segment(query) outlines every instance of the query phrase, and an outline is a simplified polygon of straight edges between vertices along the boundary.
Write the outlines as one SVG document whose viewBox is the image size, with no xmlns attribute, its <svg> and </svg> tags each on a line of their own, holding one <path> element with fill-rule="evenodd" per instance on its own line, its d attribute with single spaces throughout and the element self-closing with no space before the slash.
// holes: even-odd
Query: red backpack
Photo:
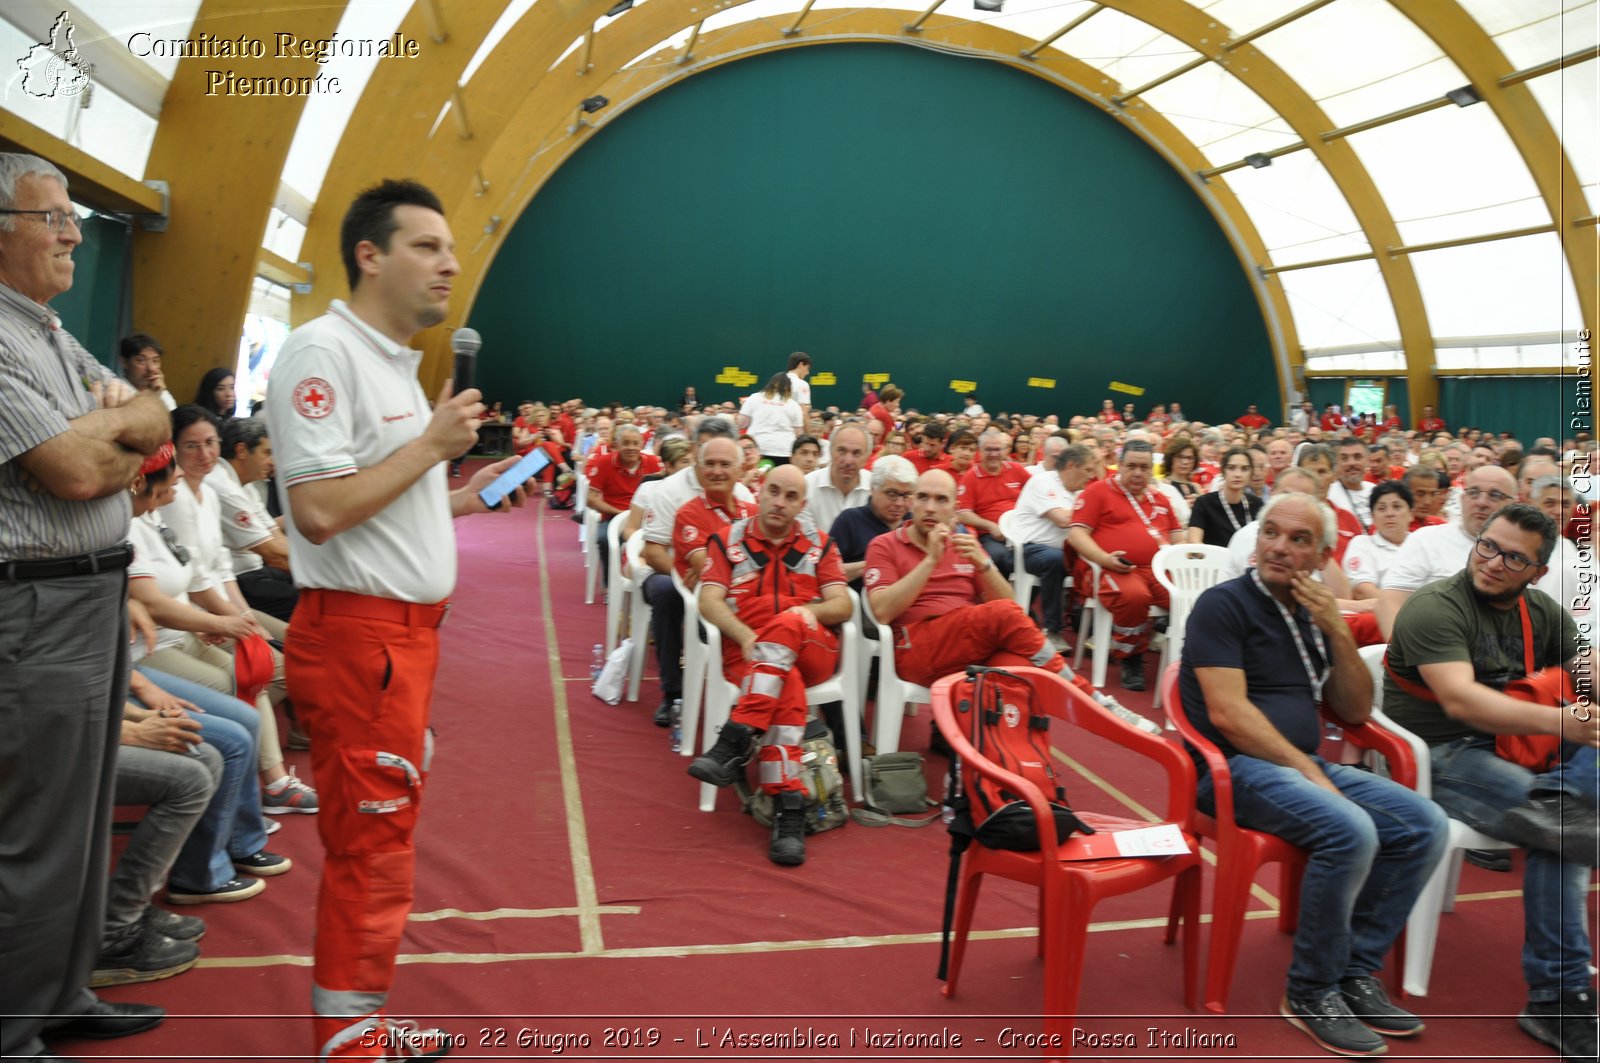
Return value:
<svg viewBox="0 0 1600 1063">
<path fill-rule="evenodd" d="M 1050 802 L 1058 842 L 1067 840 L 1074 832 L 1093 834 L 1095 829 L 1082 822 L 1068 805 L 1064 788 L 1054 766 L 1048 730 L 1051 717 L 1037 709 L 1034 681 L 998 668 L 973 665 L 966 668 L 968 689 L 956 700 L 956 713 L 970 724 L 968 736 L 975 749 L 993 764 L 1036 785 Z M 959 879 L 960 858 L 973 841 L 994 850 L 1038 851 L 1037 821 L 1031 806 L 1019 795 L 986 776 L 963 772 L 959 756 L 953 756 L 947 779 L 944 816 L 952 843 L 939 978 L 946 977 L 949 940 Z"/>
<path fill-rule="evenodd" d="M 1507 696 L 1534 704 L 1560 707 L 1576 700 L 1569 673 L 1560 667 L 1535 671 L 1534 643 L 1531 619 L 1525 598 L 1518 599 L 1523 635 L 1525 676 L 1509 683 L 1503 691 Z M 1540 773 L 1553 769 L 1560 760 L 1561 739 L 1559 735 L 1541 734 L 1496 734 L 1496 755 Z M 1393 670 L 1386 651 L 1383 662 L 1385 671 L 1401 690 L 1420 700 L 1436 704 L 1438 699 L 1428 687 L 1402 677 Z"/>
</svg>

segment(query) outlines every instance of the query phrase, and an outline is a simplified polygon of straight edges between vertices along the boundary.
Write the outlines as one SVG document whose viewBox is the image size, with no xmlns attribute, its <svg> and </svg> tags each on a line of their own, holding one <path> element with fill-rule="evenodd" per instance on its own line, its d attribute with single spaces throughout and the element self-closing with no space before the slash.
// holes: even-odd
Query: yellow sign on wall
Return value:
<svg viewBox="0 0 1600 1063">
<path fill-rule="evenodd" d="M 809 379 L 809 383 L 818 386 L 826 386 L 835 385 L 837 382 L 835 374 L 831 372 L 820 372 L 812 375 Z"/>
<path fill-rule="evenodd" d="M 716 383 L 729 384 L 738 387 L 748 387 L 756 383 L 759 378 L 754 374 L 746 372 L 736 366 L 725 366 L 722 371 L 714 379 Z"/>
<path fill-rule="evenodd" d="M 887 373 L 873 373 L 869 374 L 863 374 L 862 380 L 875 388 L 881 386 L 886 383 L 891 379 L 891 375 Z"/>
<path fill-rule="evenodd" d="M 1116 391 L 1136 396 L 1142 396 L 1145 392 L 1145 388 L 1116 381 L 1112 381 L 1109 385 L 1110 390 Z"/>
<path fill-rule="evenodd" d="M 977 387 L 976 382 L 964 380 L 951 380 L 949 385 L 951 390 L 960 393 L 970 393 L 975 391 Z"/>
<path fill-rule="evenodd" d="M 1027 382 L 1027 386 L 1031 387 L 1040 388 L 1052 389 L 1056 387 L 1056 379 L 1050 378 L 1030 377 Z"/>
</svg>

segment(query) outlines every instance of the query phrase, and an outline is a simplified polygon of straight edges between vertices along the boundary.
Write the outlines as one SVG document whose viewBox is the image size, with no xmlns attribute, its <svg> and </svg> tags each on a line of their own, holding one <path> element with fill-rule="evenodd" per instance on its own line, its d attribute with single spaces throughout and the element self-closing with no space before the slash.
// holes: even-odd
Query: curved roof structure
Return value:
<svg viewBox="0 0 1600 1063">
<path fill-rule="evenodd" d="M 337 222 L 351 195 L 380 175 L 412 175 L 441 193 L 464 261 L 453 324 L 463 320 L 504 234 L 558 166 L 631 106 L 709 68 L 785 48 L 868 41 L 931 49 L 1024 69 L 1114 116 L 1187 179 L 1252 275 L 1286 390 L 1300 388 L 1303 370 L 1404 371 L 1415 406 L 1437 395 L 1436 371 L 1551 371 L 1577 358 L 1581 334 L 1600 318 L 1600 250 L 1594 216 L 1600 199 L 1600 4 L 1593 0 L 1010 0 L 935 0 L 925 9 L 825 0 L 444 0 L 280 3 L 268 11 L 221 0 L 83 0 L 69 8 L 76 46 L 93 69 L 93 90 L 66 100 L 24 93 L 13 75 L 0 115 L 0 138 L 67 163 L 79 201 L 106 211 L 166 214 L 165 230 L 137 233 L 139 325 L 198 351 L 234 342 L 256 278 L 293 286 L 292 317 L 309 317 L 344 290 L 337 250 Z M 44 0 L 13 0 L 0 13 L 0 52 L 22 56 L 48 36 L 62 8 Z M 216 54 L 242 40 L 245 56 Z M 195 275 L 200 255 L 218 269 Z"/>
</svg>

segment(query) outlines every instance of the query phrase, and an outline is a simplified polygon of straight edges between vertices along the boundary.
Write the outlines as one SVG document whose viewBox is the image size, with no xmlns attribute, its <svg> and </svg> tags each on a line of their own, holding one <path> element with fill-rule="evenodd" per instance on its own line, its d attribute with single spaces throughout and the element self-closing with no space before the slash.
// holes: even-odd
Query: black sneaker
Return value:
<svg viewBox="0 0 1600 1063">
<path fill-rule="evenodd" d="M 1143 692 L 1146 688 L 1144 662 L 1143 655 L 1136 654 L 1123 659 L 1121 666 L 1120 682 L 1123 689 L 1132 692 Z"/>
<path fill-rule="evenodd" d="M 152 930 L 175 940 L 184 941 L 199 941 L 206 933 L 206 924 L 199 917 L 176 914 L 152 905 L 146 908 L 141 918 L 143 924 Z"/>
<path fill-rule="evenodd" d="M 1463 854 L 1466 862 L 1489 871 L 1500 872 L 1509 872 L 1513 866 L 1510 851 L 1502 849 L 1466 849 Z"/>
<path fill-rule="evenodd" d="M 187 970 L 195 964 L 199 956 L 199 947 L 191 941 L 178 941 L 154 931 L 141 923 L 119 941 L 102 949 L 90 978 L 89 987 L 96 988 L 153 981 L 168 978 Z"/>
<path fill-rule="evenodd" d="M 678 698 L 666 697 L 655 711 L 652 718 L 655 725 L 663 728 L 672 726 L 677 710 L 676 706 L 680 703 Z"/>
<path fill-rule="evenodd" d="M 228 903 L 242 901 L 255 896 L 264 890 L 266 884 L 258 878 L 246 880 L 232 878 L 214 891 L 190 891 L 169 884 L 167 899 L 169 903 L 180 905 L 195 905 L 207 903 Z"/>
<path fill-rule="evenodd" d="M 1371 1029 L 1385 1036 L 1406 1037 L 1420 1033 L 1426 1026 L 1418 1016 L 1396 1006 L 1390 1001 L 1382 984 L 1375 976 L 1359 976 L 1342 980 L 1339 988 L 1345 1002 L 1352 1014 Z"/>
<path fill-rule="evenodd" d="M 232 864 L 239 871 L 259 877 L 270 877 L 285 873 L 292 868 L 292 861 L 287 857 L 265 850 L 261 850 L 247 857 L 239 858 L 232 858 Z"/>
<path fill-rule="evenodd" d="M 1567 862 L 1592 867 L 1597 863 L 1597 836 L 1600 819 L 1595 809 L 1568 793 L 1538 795 L 1505 812 L 1503 835 L 1505 839 L 1526 847 L 1557 853 Z"/>
<path fill-rule="evenodd" d="M 757 742 L 764 732 L 748 725 L 728 721 L 720 729 L 717 741 L 711 749 L 693 760 L 687 770 L 692 777 L 719 787 L 731 786 L 740 776 L 745 766 L 754 755 Z"/>
<path fill-rule="evenodd" d="M 773 812 L 774 818 L 768 858 L 774 863 L 785 866 L 798 866 L 805 861 L 804 795 L 797 791 L 786 791 L 775 796 Z"/>
<path fill-rule="evenodd" d="M 1387 1052 L 1387 1045 L 1381 1037 L 1353 1015 L 1341 991 L 1336 988 L 1318 998 L 1306 1000 L 1285 996 L 1280 1005 L 1280 1014 L 1294 1026 L 1305 1032 L 1325 1050 L 1342 1055 L 1377 1055 Z"/>
<path fill-rule="evenodd" d="M 1593 989 L 1563 990 L 1557 1000 L 1545 1002 L 1529 1001 L 1518 1019 L 1519 1027 L 1535 1040 L 1554 1048 L 1568 1061 L 1584 1060 L 1593 1063 L 1597 1056 L 1596 999 Z"/>
</svg>

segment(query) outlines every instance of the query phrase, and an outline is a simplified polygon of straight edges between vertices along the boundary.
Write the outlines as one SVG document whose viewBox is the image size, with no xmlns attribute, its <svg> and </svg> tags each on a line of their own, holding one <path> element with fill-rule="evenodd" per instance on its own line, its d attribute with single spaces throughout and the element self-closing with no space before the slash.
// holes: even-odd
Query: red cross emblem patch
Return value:
<svg viewBox="0 0 1600 1063">
<path fill-rule="evenodd" d="M 335 403 L 335 392 L 325 379 L 315 377 L 303 379 L 295 388 L 293 394 L 293 405 L 297 412 L 308 418 L 318 419 L 328 416 L 333 410 Z"/>
</svg>

